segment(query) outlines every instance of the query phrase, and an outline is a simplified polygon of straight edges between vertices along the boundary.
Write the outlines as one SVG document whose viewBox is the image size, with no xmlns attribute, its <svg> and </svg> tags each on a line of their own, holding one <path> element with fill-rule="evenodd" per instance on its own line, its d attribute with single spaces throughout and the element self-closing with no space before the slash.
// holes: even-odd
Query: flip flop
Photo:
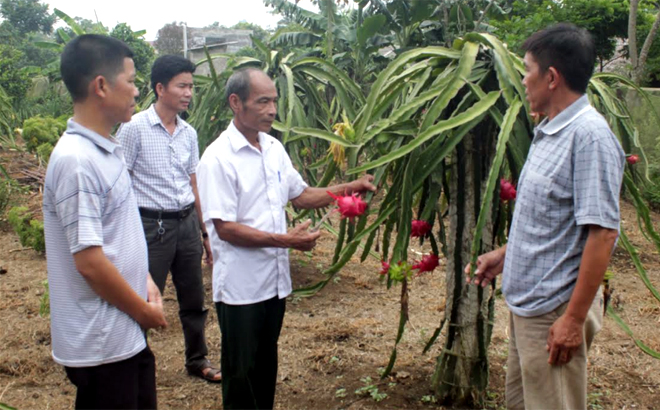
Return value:
<svg viewBox="0 0 660 410">
<path fill-rule="evenodd" d="M 208 361 L 196 369 L 187 369 L 189 375 L 194 377 L 198 377 L 211 383 L 222 383 L 222 377 L 216 379 L 216 375 L 221 375 L 221 370 L 217 368 L 213 367 L 209 361 Z M 203 370 L 209 369 L 205 374 Z"/>
</svg>

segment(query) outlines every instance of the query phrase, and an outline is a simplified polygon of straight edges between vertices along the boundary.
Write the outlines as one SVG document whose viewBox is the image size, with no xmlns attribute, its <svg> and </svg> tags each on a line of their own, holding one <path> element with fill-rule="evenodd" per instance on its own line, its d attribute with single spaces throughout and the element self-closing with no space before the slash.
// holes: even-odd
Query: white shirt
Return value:
<svg viewBox="0 0 660 410">
<path fill-rule="evenodd" d="M 194 174 L 199 160 L 199 152 L 197 134 L 193 128 L 178 116 L 174 134 L 169 134 L 153 105 L 148 109 L 134 115 L 130 122 L 123 124 L 116 135 L 123 148 L 126 164 L 133 177 L 133 184 L 139 207 L 167 211 L 177 211 L 194 202 L 195 200 L 190 181 L 190 174 Z"/>
<path fill-rule="evenodd" d="M 300 175 L 293 167 L 289 157 L 281 143 L 267 133 L 259 133 L 260 151 L 250 144 L 233 123 L 205 150 L 197 169 L 197 183 L 206 227 L 209 233 L 213 256 L 213 301 L 234 305 L 242 305 L 260 302 L 276 296 L 283 299 L 290 294 L 292 289 L 289 266 L 288 249 L 270 247 L 264 248 L 251 248 L 236 246 L 220 239 L 213 225 L 213 219 L 239 223 L 266 232 L 284 234 L 287 230 L 284 208 L 290 199 L 298 197 L 308 187 Z"/>
<path fill-rule="evenodd" d="M 52 353 L 56 363 L 71 367 L 85 367 L 120 361 L 132 357 L 146 347 L 145 337 L 138 323 L 129 316 L 98 296 L 76 269 L 73 254 L 93 246 L 102 246 L 103 252 L 135 292 L 146 300 L 146 287 L 148 271 L 147 247 L 129 174 L 124 163 L 121 147 L 115 142 L 101 136 L 69 119 L 67 129 L 52 152 L 46 173 L 43 209 L 51 314 Z"/>
</svg>

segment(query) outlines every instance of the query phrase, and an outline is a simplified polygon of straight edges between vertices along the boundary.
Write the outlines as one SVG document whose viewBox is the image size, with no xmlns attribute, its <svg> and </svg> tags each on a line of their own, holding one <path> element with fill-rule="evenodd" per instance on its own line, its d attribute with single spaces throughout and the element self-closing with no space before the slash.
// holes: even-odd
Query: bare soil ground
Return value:
<svg viewBox="0 0 660 410">
<path fill-rule="evenodd" d="M 379 380 L 379 373 L 387 363 L 394 341 L 398 318 L 399 287 L 388 290 L 379 280 L 380 262 L 369 258 L 365 263 L 351 262 L 338 274 L 338 279 L 312 298 L 290 297 L 280 343 L 280 360 L 276 404 L 277 409 L 344 409 L 401 408 L 410 409 L 443 408 L 433 401 L 430 379 L 442 344 L 442 336 L 428 354 L 422 355 L 424 345 L 442 319 L 445 302 L 445 282 L 443 269 L 415 279 L 411 288 L 410 308 L 411 318 L 398 350 L 399 354 L 394 374 L 386 380 Z M 68 381 L 62 368 L 51 359 L 49 319 L 39 316 L 40 299 L 45 290 L 46 262 L 43 255 L 22 248 L 16 236 L 5 223 L 0 223 L 0 266 L 7 271 L 0 276 L 0 401 L 20 409 L 72 409 L 76 390 Z M 643 353 L 610 318 L 606 318 L 603 331 L 598 335 L 590 354 L 589 387 L 589 405 L 591 409 L 660 409 L 660 362 Z M 157 359 L 158 398 L 161 409 L 202 409 L 221 408 L 221 387 L 187 376 L 183 364 L 183 341 L 174 290 L 170 282 L 164 296 L 169 329 L 150 334 L 150 343 Z M 611 267 L 615 274 L 613 304 L 638 338 L 655 350 L 660 350 L 660 303 L 654 299 L 638 277 L 625 251 L 617 249 Z M 490 350 L 490 382 L 487 409 L 504 408 L 504 379 L 507 350 L 507 308 L 500 298 L 497 302 L 496 324 Z M 312 284 L 322 278 L 321 270 L 329 265 L 335 240 L 327 233 L 310 257 L 296 251 L 292 255 L 292 274 L 295 287 Z M 657 251 L 638 233 L 633 208 L 623 203 L 623 225 L 636 247 L 655 287 L 660 286 L 660 258 Z M 220 333 L 211 297 L 211 271 L 205 268 L 207 303 L 210 311 L 207 332 L 211 361 L 219 363 Z M 370 395 L 357 395 L 356 390 L 371 384 L 376 385 L 378 401 Z M 21 197 L 36 211 L 39 207 L 39 194 Z"/>
</svg>

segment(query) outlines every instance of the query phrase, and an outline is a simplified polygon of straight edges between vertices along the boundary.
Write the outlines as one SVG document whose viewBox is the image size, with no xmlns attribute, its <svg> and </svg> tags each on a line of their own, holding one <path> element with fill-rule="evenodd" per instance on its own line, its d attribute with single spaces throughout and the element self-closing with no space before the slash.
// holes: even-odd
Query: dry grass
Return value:
<svg viewBox="0 0 660 410">
<path fill-rule="evenodd" d="M 290 298 L 280 344 L 280 367 L 276 408 L 284 409 L 430 408 L 438 405 L 427 403 L 435 360 L 442 345 L 442 337 L 427 355 L 422 355 L 423 346 L 440 322 L 444 313 L 445 279 L 441 271 L 415 279 L 411 287 L 410 322 L 400 346 L 395 373 L 385 381 L 378 381 L 379 372 L 387 363 L 394 340 L 398 318 L 399 287 L 389 290 L 379 280 L 380 261 L 369 259 L 364 263 L 351 262 L 343 269 L 338 279 L 313 298 Z M 50 357 L 49 320 L 38 316 L 39 300 L 44 289 L 41 283 L 46 277 L 45 257 L 32 251 L 10 252 L 20 247 L 14 234 L 5 227 L 0 232 L 0 266 L 8 270 L 0 276 L 0 319 L 0 401 L 22 409 L 72 409 L 75 392 L 61 368 Z M 590 356 L 589 385 L 591 409 L 660 409 L 657 399 L 660 388 L 660 362 L 642 353 L 626 335 L 610 320 L 606 318 L 604 329 L 597 338 Z M 165 293 L 165 308 L 170 327 L 162 332 L 150 332 L 150 343 L 156 355 L 159 405 L 163 409 L 201 409 L 221 407 L 221 388 L 187 376 L 183 364 L 183 343 L 173 288 L 169 283 Z M 637 277 L 625 253 L 620 250 L 615 253 L 611 269 L 615 270 L 613 303 L 638 337 L 654 349 L 660 350 L 660 307 Z M 496 324 L 491 346 L 490 397 L 488 408 L 502 408 L 507 336 L 507 313 L 503 300 L 497 300 Z M 320 270 L 329 265 L 334 243 L 330 235 L 325 235 L 311 258 L 294 251 L 292 258 L 292 275 L 296 286 L 308 285 L 322 278 Z M 634 244 L 638 246 L 653 283 L 660 287 L 660 259 L 657 253 L 635 230 L 635 219 L 629 205 L 623 205 L 624 224 Z M 219 363 L 220 335 L 214 308 L 211 302 L 210 271 L 205 269 L 205 278 L 209 315 L 207 335 L 211 361 Z M 378 403 L 369 397 L 355 395 L 355 390 L 365 386 L 364 377 L 370 377 L 380 392 L 389 395 Z"/>
</svg>

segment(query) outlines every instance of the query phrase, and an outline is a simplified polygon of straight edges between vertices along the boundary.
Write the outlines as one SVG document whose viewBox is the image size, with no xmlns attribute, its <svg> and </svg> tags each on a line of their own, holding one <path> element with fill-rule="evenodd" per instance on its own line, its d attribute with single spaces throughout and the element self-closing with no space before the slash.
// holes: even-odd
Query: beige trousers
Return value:
<svg viewBox="0 0 660 410">
<path fill-rule="evenodd" d="M 506 380 L 506 405 L 508 409 L 549 410 L 587 409 L 587 353 L 594 337 L 601 330 L 603 317 L 603 305 L 602 292 L 599 290 L 592 304 L 584 325 L 584 341 L 569 363 L 561 366 L 552 366 L 548 364 L 549 352 L 546 351 L 546 344 L 549 328 L 566 310 L 568 303 L 562 305 L 552 312 L 538 317 L 521 317 L 510 313 L 510 324 L 509 347 Z"/>
</svg>

